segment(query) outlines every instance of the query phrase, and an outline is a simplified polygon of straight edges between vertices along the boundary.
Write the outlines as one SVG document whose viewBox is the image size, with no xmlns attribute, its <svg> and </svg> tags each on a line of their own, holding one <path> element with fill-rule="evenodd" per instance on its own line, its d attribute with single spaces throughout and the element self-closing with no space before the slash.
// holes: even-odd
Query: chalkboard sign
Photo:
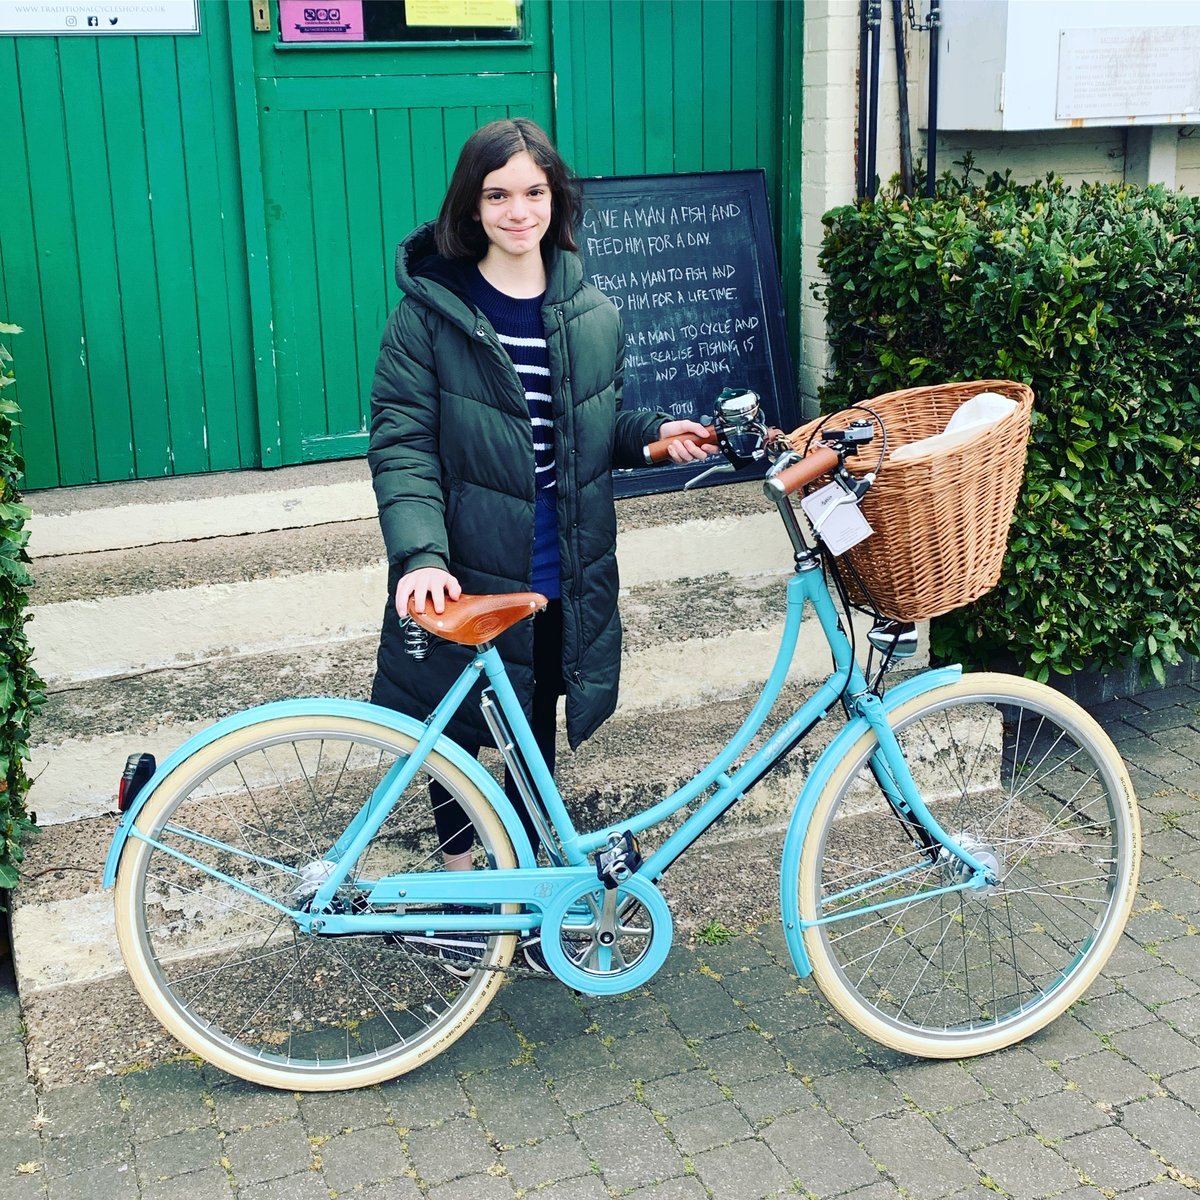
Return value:
<svg viewBox="0 0 1200 1200">
<path fill-rule="evenodd" d="M 577 235 L 586 278 L 608 296 L 621 312 L 625 330 L 624 406 L 664 410 L 674 417 L 711 420 L 714 400 L 725 386 L 750 387 L 762 397 L 767 422 L 789 429 L 798 424 L 786 338 L 778 270 L 762 171 L 738 171 L 582 179 L 584 214 Z M 670 467 L 617 473 L 619 495 L 676 488 L 705 467 Z"/>
</svg>

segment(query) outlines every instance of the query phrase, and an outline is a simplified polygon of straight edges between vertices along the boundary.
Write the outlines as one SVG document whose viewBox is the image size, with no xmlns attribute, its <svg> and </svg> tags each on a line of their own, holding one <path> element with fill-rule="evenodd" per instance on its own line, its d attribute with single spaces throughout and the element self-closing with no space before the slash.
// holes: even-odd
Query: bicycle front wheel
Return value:
<svg viewBox="0 0 1200 1200">
<path fill-rule="evenodd" d="M 840 763 L 818 800 L 799 860 L 799 911 L 809 925 L 803 934 L 817 983 L 834 1007 L 856 1028 L 889 1047 L 919 1056 L 957 1059 L 1010 1045 L 1041 1029 L 1083 994 L 1117 944 L 1135 894 L 1140 848 L 1139 822 L 1129 777 L 1111 740 L 1078 705 L 1042 684 L 1011 676 L 977 673 L 901 704 L 890 721 L 925 802 L 941 826 L 975 857 L 994 866 L 999 880 L 995 887 L 944 891 L 964 878 L 958 861 L 929 848 L 889 802 L 890 781 L 873 733 L 864 734 Z"/>
<path fill-rule="evenodd" d="M 294 1090 L 330 1090 L 367 1085 L 408 1072 L 449 1046 L 475 1021 L 495 993 L 515 945 L 515 935 L 493 935 L 464 979 L 427 947 L 390 934 L 319 936 L 303 933 L 285 909 L 301 909 L 328 873 L 335 842 L 369 800 L 390 792 L 389 776 L 416 745 L 410 736 L 362 719 L 309 714 L 264 720 L 223 736 L 184 760 L 156 789 L 137 818 L 137 830 L 152 841 L 129 838 L 115 879 L 118 940 L 133 981 L 150 1010 L 179 1041 L 220 1068 L 252 1082 Z M 427 785 L 432 777 L 448 788 L 474 832 L 476 869 L 517 866 L 512 842 L 489 801 L 457 767 L 432 753 L 359 858 L 334 901 L 344 912 L 374 912 L 365 896 L 375 879 L 400 872 L 440 870 L 443 866 Z"/>
</svg>

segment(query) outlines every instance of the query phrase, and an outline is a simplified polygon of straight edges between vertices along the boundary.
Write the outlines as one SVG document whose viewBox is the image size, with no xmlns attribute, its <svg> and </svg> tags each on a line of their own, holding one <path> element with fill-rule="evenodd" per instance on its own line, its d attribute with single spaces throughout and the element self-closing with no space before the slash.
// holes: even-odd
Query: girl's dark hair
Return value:
<svg viewBox="0 0 1200 1200">
<path fill-rule="evenodd" d="M 513 156 L 525 151 L 544 172 L 551 188 L 552 208 L 551 220 L 543 241 L 565 250 L 578 250 L 573 231 L 581 219 L 582 206 L 578 187 L 569 169 L 543 130 L 527 117 L 492 121 L 475 131 L 462 148 L 437 220 L 435 230 L 438 252 L 445 258 L 478 260 L 486 253 L 488 242 L 477 216 L 480 205 L 483 181 L 488 174 L 503 167 Z"/>
</svg>

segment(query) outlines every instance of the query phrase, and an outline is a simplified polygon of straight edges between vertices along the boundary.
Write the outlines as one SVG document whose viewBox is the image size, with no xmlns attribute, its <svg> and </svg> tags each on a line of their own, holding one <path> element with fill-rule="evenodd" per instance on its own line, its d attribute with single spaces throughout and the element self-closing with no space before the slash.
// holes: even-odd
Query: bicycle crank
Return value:
<svg viewBox="0 0 1200 1200">
<path fill-rule="evenodd" d="M 673 925 L 669 908 L 659 889 L 642 875 L 631 875 L 613 887 L 598 883 L 574 894 L 561 894 L 547 905 L 542 920 L 542 951 L 553 972 L 565 983 L 581 992 L 596 995 L 611 995 L 635 989 L 649 980 L 663 964 L 671 948 Z"/>
</svg>

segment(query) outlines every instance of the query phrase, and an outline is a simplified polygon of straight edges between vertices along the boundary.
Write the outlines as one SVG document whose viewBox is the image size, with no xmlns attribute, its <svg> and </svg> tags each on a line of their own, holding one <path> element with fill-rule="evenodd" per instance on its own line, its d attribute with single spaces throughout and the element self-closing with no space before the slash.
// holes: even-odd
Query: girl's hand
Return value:
<svg viewBox="0 0 1200 1200">
<path fill-rule="evenodd" d="M 411 598 L 415 612 L 424 614 L 427 600 L 432 601 L 434 611 L 439 614 L 444 612 L 446 599 L 457 600 L 461 595 L 462 590 L 458 581 L 453 575 L 439 568 L 426 567 L 417 569 L 402 576 L 397 585 L 395 602 L 398 615 L 403 619 L 408 616 L 408 606 Z"/>
<path fill-rule="evenodd" d="M 673 462 L 682 463 L 704 459 L 717 450 L 712 428 L 691 420 L 664 421 L 658 432 L 658 438 L 663 439 L 674 437 L 678 440 L 669 443 L 666 448 L 666 453 Z M 678 437 L 685 434 L 696 434 L 695 440 L 689 437 Z"/>
</svg>

